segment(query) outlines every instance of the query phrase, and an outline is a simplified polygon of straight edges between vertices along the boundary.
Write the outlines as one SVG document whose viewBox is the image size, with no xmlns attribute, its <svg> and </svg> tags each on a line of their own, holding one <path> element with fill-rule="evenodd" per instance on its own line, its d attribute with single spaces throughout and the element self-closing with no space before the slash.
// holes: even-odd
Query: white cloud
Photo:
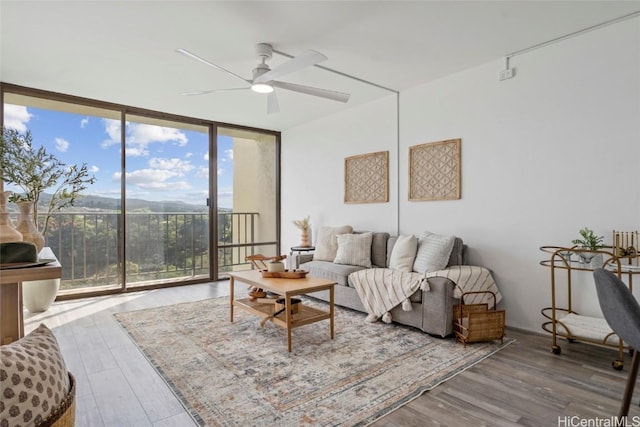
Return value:
<svg viewBox="0 0 640 427">
<path fill-rule="evenodd" d="M 102 148 L 106 148 L 113 145 L 119 145 L 121 138 L 120 134 L 121 128 L 119 120 L 109 119 L 102 119 L 103 123 L 105 126 L 105 131 L 109 137 L 109 139 L 102 142 Z"/>
<path fill-rule="evenodd" d="M 95 174 L 96 173 L 100 170 L 98 166 L 94 165 L 92 165 L 89 169 L 90 172 Z"/>
<path fill-rule="evenodd" d="M 233 149 L 226 149 L 228 150 L 224 150 L 225 158 L 229 160 L 233 161 Z"/>
<path fill-rule="evenodd" d="M 222 168 L 217 168 L 217 175 L 220 176 L 224 173 L 224 169 Z"/>
<path fill-rule="evenodd" d="M 203 155 L 203 159 L 208 161 L 209 159 L 209 154 L 208 152 Z"/>
<path fill-rule="evenodd" d="M 208 178 L 209 170 L 209 168 L 207 167 L 202 166 L 200 167 L 199 167 L 196 173 L 196 177 L 201 178 Z"/>
<path fill-rule="evenodd" d="M 131 157 L 140 157 L 147 156 L 149 155 L 149 151 L 143 147 L 127 147 L 125 150 L 126 156 Z"/>
<path fill-rule="evenodd" d="M 190 158 L 194 155 L 193 154 L 192 152 L 189 152 L 185 153 L 184 157 L 186 158 Z"/>
<path fill-rule="evenodd" d="M 177 190 L 188 190 L 192 188 L 188 182 L 182 181 L 178 181 L 174 182 L 154 182 L 142 184 L 138 184 L 139 187 L 152 190 L 174 191 Z"/>
<path fill-rule="evenodd" d="M 179 171 L 182 173 L 187 172 L 193 169 L 194 167 L 189 161 L 185 161 L 177 158 L 159 158 L 155 157 L 150 159 L 148 163 L 151 168 L 158 169 L 174 170 Z"/>
<path fill-rule="evenodd" d="M 148 146 L 153 143 L 162 143 L 173 142 L 182 147 L 187 145 L 188 139 L 184 133 L 177 129 L 152 125 L 126 122 L 126 151 L 127 155 L 136 157 L 149 155 Z M 105 130 L 109 138 L 101 143 L 101 147 L 107 148 L 113 145 L 120 145 L 121 141 L 121 128 L 119 120 L 107 119 L 103 119 Z M 162 151 L 160 149 L 155 151 Z"/>
<path fill-rule="evenodd" d="M 188 139 L 184 133 L 177 129 L 145 124 L 129 124 L 127 128 L 128 134 L 128 142 L 132 144 L 147 145 L 153 142 L 166 142 L 175 141 L 180 146 L 184 146 L 188 144 Z"/>
<path fill-rule="evenodd" d="M 32 116 L 28 111 L 26 107 L 10 104 L 4 104 L 4 126 L 9 129 L 13 129 L 19 132 L 25 132 L 27 129 L 27 124 Z"/>
<path fill-rule="evenodd" d="M 80 127 L 84 129 L 89 122 L 89 117 L 84 117 L 80 122 Z"/>
<path fill-rule="evenodd" d="M 165 181 L 170 178 L 180 176 L 182 175 L 180 173 L 169 170 L 149 169 L 140 169 L 126 174 L 126 179 L 129 184 L 134 184 L 136 185 L 143 184 L 155 181 Z"/>
<path fill-rule="evenodd" d="M 61 152 L 65 152 L 68 150 L 69 146 L 69 142 L 62 138 L 56 137 L 55 140 L 56 149 Z"/>
<path fill-rule="evenodd" d="M 135 171 L 126 173 L 126 180 L 128 184 L 136 186 L 140 188 L 152 190 L 186 190 L 192 188 L 188 182 L 184 181 L 167 181 L 171 178 L 182 176 L 182 173 L 170 170 L 156 169 L 141 169 Z M 120 171 L 113 174 L 113 178 L 115 181 L 119 181 L 121 177 Z"/>
</svg>

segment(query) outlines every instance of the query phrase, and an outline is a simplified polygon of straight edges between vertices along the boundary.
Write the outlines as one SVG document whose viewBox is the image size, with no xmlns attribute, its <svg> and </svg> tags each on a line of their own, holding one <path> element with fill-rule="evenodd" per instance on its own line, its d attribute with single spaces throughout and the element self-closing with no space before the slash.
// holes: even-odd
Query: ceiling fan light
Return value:
<svg viewBox="0 0 640 427">
<path fill-rule="evenodd" d="M 270 93 L 274 91 L 274 89 L 272 85 L 265 83 L 256 83 L 251 86 L 251 88 L 254 92 L 261 93 Z"/>
</svg>

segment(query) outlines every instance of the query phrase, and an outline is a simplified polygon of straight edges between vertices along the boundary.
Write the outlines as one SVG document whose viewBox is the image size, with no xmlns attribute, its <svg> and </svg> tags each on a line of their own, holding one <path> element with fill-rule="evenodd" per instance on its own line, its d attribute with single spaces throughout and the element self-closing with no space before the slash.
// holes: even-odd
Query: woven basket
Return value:
<svg viewBox="0 0 640 427">
<path fill-rule="evenodd" d="M 69 372 L 70 389 L 68 393 L 61 402 L 45 420 L 40 424 L 37 425 L 40 427 L 73 427 L 75 424 L 75 405 L 76 383 L 74 376 Z"/>
<path fill-rule="evenodd" d="M 500 340 L 503 342 L 505 327 L 506 314 L 505 310 L 496 310 L 496 297 L 494 293 L 489 291 L 464 292 L 459 300 L 459 304 L 454 306 L 454 332 L 458 341 L 462 342 L 465 346 L 469 343 L 485 341 Z M 473 294 L 490 294 L 493 299 L 493 308 L 489 309 L 488 303 L 478 304 L 464 304 L 464 297 Z"/>
</svg>

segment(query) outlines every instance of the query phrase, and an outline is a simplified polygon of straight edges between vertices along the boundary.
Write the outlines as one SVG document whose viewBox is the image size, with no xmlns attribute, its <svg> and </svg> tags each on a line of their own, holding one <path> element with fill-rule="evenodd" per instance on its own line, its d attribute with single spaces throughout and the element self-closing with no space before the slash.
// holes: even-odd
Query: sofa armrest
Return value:
<svg viewBox="0 0 640 427">
<path fill-rule="evenodd" d="M 457 304 L 457 300 L 454 296 L 454 290 L 455 284 L 447 278 L 441 277 L 433 277 L 427 279 L 431 290 L 423 291 L 422 299 L 423 309 L 423 330 L 427 333 L 444 337 L 453 333 L 453 306 Z"/>
</svg>

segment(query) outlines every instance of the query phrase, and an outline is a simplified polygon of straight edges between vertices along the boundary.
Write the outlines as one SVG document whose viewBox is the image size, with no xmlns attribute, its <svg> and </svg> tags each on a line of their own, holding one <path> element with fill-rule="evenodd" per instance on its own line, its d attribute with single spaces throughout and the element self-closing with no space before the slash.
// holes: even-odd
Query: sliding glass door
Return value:
<svg viewBox="0 0 640 427">
<path fill-rule="evenodd" d="M 125 241 L 126 279 L 127 287 L 143 286 L 168 281 L 175 282 L 209 278 L 209 212 L 207 204 L 209 193 L 209 128 L 204 126 L 187 126 L 183 123 L 152 119 L 135 115 L 127 115 L 125 138 L 125 222 L 126 226 Z"/>
<path fill-rule="evenodd" d="M 122 285 L 119 242 L 120 228 L 120 185 L 117 175 L 120 170 L 120 154 L 119 145 L 111 146 L 114 122 L 119 124 L 120 113 L 106 108 L 82 107 L 71 103 L 4 93 L 4 106 L 3 126 L 23 133 L 30 130 L 34 148 L 41 147 L 67 165 L 79 165 L 86 163 L 90 176 L 95 177 L 95 183 L 75 202 L 75 206 L 53 211 L 45 231 L 44 221 L 55 186 L 48 188 L 41 197 L 39 206 L 38 225 L 45 238 L 46 245 L 52 249 L 63 266 L 61 292 L 80 292 L 90 290 L 120 289 Z M 13 213 L 13 223 L 16 224 L 17 210 L 15 204 L 9 203 L 8 210 Z M 21 195 L 22 190 L 9 184 L 4 189 Z"/>
<path fill-rule="evenodd" d="M 266 256 L 273 256 L 279 254 L 279 199 L 278 195 L 279 183 L 279 141 L 277 135 L 270 133 L 226 127 L 220 127 L 217 134 L 218 230 L 218 255 L 219 271 L 222 276 L 226 272 L 250 267 L 246 260 L 246 256 L 259 253 Z"/>
<path fill-rule="evenodd" d="M 45 246 L 51 247 L 64 268 L 60 294 L 66 295 L 110 293 L 143 288 L 216 280 L 229 271 L 251 268 L 245 256 L 258 253 L 270 256 L 279 254 L 279 136 L 277 132 L 263 131 L 152 112 L 0 83 L 3 110 L 2 125 L 22 132 L 31 131 L 35 148 L 41 146 L 69 165 L 85 164 L 95 180 L 73 205 L 54 212 L 45 236 Z M 50 194 L 44 194 L 38 220 L 42 222 Z M 10 203 L 11 218 L 16 222 L 18 208 Z M 8 184 L 4 190 L 21 191 Z"/>
</svg>

